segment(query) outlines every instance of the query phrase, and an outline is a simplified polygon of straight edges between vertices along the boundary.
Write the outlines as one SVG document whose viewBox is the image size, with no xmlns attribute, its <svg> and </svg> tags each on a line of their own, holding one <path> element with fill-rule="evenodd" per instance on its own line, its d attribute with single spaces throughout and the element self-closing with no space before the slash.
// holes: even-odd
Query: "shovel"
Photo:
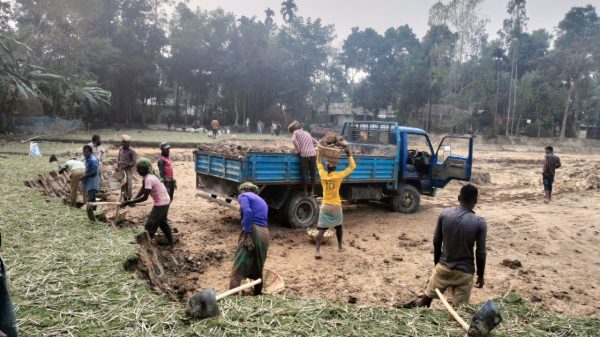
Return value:
<svg viewBox="0 0 600 337">
<path fill-rule="evenodd" d="M 484 305 L 478 309 L 473 318 L 470 325 L 465 322 L 452 307 L 441 292 L 436 288 L 436 293 L 445 307 L 452 316 L 460 325 L 465 332 L 467 332 L 468 336 L 475 337 L 480 337 L 485 336 L 499 324 L 503 320 L 492 299 L 488 299 Z"/>
<path fill-rule="evenodd" d="M 255 280 L 220 294 L 216 295 L 213 288 L 206 289 L 193 296 L 187 303 L 187 311 L 189 315 L 195 318 L 202 319 L 218 316 L 219 314 L 219 309 L 217 301 L 233 294 L 235 294 L 259 284 L 264 281 L 261 279 Z M 263 289 L 263 293 L 274 293 L 282 290 L 284 286 L 284 282 L 280 275 L 272 271 L 266 270 L 264 272 L 265 283 Z"/>
<path fill-rule="evenodd" d="M 53 162 L 57 162 L 60 170 L 61 166 L 60 162 L 55 154 L 52 154 L 49 158 L 49 163 Z"/>
</svg>

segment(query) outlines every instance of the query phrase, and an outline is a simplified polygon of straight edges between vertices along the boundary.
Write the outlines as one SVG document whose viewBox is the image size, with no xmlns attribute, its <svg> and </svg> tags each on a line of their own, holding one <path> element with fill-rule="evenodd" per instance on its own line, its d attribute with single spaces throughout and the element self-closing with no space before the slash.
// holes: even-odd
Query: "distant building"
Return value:
<svg viewBox="0 0 600 337">
<path fill-rule="evenodd" d="M 318 111 L 321 115 L 327 113 L 328 118 L 328 122 L 336 126 L 342 126 L 346 122 L 350 122 L 360 120 L 366 120 L 373 119 L 374 114 L 363 109 L 359 107 L 353 107 L 348 103 L 330 103 L 328 112 L 325 105 L 321 106 Z"/>
</svg>

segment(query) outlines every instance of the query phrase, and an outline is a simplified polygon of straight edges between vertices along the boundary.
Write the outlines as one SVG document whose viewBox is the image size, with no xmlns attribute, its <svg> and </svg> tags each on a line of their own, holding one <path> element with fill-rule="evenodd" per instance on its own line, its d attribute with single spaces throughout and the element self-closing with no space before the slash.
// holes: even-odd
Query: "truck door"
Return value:
<svg viewBox="0 0 600 337">
<path fill-rule="evenodd" d="M 471 176 L 473 144 L 473 136 L 447 136 L 443 138 L 438 147 L 434 157 L 432 171 L 432 186 L 443 188 L 451 179 L 469 181 Z"/>
</svg>

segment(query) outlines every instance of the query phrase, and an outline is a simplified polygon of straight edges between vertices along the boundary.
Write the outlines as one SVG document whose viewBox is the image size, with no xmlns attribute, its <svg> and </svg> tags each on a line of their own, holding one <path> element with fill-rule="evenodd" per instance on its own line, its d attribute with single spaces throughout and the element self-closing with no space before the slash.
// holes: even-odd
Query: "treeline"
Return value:
<svg viewBox="0 0 600 337">
<path fill-rule="evenodd" d="M 336 37 L 334 27 L 316 19 L 299 16 L 294 0 L 284 1 L 278 9 L 266 9 L 262 18 L 239 16 L 219 10 L 206 11 L 170 0 L 60 0 L 44 1 L 16 0 L 2 3 L 0 21 L 3 43 L 0 55 L 0 106 L 3 110 L 3 129 L 10 126 L 10 115 L 20 97 L 34 94 L 43 99 L 45 114 L 83 118 L 89 125 L 162 123 L 170 115 L 177 124 L 199 119 L 205 123 L 216 116 L 224 124 L 240 124 L 248 118 L 257 121 L 300 119 L 306 123 L 328 121 L 327 111 L 332 103 L 347 103 L 385 118 L 431 130 L 476 132 L 490 135 L 577 136 L 582 125 L 600 125 L 600 20 L 593 6 L 573 7 L 558 24 L 556 31 L 527 30 L 526 0 L 509 0 L 503 29 L 491 38 L 485 31 L 486 20 L 477 15 L 483 0 L 454 0 L 439 2 L 430 9 L 428 33 L 420 40 L 408 25 L 391 28 L 381 33 L 369 28 L 354 28 L 338 51 L 331 46 Z"/>
</svg>

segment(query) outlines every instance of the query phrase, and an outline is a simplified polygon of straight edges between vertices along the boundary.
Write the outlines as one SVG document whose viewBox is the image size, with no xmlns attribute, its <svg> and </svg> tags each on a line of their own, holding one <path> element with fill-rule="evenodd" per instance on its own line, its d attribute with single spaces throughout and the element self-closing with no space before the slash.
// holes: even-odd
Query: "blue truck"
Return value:
<svg viewBox="0 0 600 337">
<path fill-rule="evenodd" d="M 362 122 L 346 122 L 340 132 L 348 142 L 357 165 L 355 171 L 345 179 L 340 192 L 343 199 L 353 201 L 374 201 L 386 203 L 395 211 L 403 213 L 413 213 L 419 209 L 420 195 L 435 196 L 436 189 L 445 187 L 451 179 L 469 181 L 471 174 L 473 147 L 473 136 L 451 135 L 444 137 L 435 151 L 427 132 L 420 129 L 400 126 L 393 122 L 366 121 Z M 197 149 L 194 153 L 197 188 L 203 191 L 206 198 L 227 206 L 237 197 L 237 185 L 248 180 L 259 186 L 261 195 L 282 220 L 294 228 L 305 228 L 317 223 L 319 208 L 315 196 L 306 196 L 302 191 L 299 158 L 297 154 L 289 153 L 248 152 L 241 156 L 227 156 Z M 452 146 L 446 145 L 457 138 L 464 144 L 462 155 L 452 154 Z M 344 169 L 349 162 L 343 156 L 338 163 L 338 170 Z"/>
</svg>

